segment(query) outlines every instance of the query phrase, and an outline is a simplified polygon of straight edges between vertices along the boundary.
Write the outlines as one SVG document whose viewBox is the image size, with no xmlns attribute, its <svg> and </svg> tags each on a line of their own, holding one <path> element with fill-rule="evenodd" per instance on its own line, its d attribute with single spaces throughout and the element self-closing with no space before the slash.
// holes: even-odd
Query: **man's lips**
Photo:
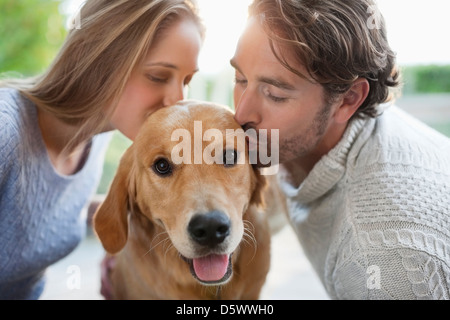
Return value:
<svg viewBox="0 0 450 320">
<path fill-rule="evenodd" d="M 258 141 L 254 139 L 249 137 L 250 136 L 246 136 L 246 141 L 248 145 L 249 151 L 256 151 L 258 148 Z"/>
<path fill-rule="evenodd" d="M 232 273 L 231 255 L 224 254 L 222 255 L 213 254 L 202 257 L 191 259 L 183 258 L 189 264 L 192 275 L 200 282 L 208 285 L 225 283 L 231 277 Z"/>
</svg>

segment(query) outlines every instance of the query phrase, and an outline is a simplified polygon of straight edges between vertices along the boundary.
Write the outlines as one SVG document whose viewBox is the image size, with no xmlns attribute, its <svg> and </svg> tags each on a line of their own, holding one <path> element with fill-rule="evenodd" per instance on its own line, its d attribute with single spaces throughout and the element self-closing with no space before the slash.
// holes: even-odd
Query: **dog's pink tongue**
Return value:
<svg viewBox="0 0 450 320">
<path fill-rule="evenodd" d="M 203 281 L 218 281 L 222 279 L 225 275 L 227 271 L 229 260 L 229 255 L 215 255 L 213 254 L 208 256 L 200 258 L 193 259 L 193 264 L 194 270 L 198 278 Z"/>
</svg>

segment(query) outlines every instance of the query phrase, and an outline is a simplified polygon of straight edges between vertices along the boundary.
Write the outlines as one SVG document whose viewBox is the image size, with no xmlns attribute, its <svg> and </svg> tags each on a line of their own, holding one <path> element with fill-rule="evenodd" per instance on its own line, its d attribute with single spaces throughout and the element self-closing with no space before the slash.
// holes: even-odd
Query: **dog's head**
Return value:
<svg viewBox="0 0 450 320">
<path fill-rule="evenodd" d="M 171 107 L 164 108 L 151 115 L 141 129 L 133 144 L 124 155 L 105 201 L 94 216 L 95 229 L 106 250 L 111 253 L 116 253 L 125 246 L 128 235 L 128 213 L 136 208 L 154 224 L 164 229 L 178 252 L 191 267 L 191 271 L 197 280 L 205 284 L 215 284 L 227 282 L 231 275 L 231 256 L 242 240 L 244 233 L 244 214 L 249 206 L 262 204 L 262 190 L 266 181 L 249 162 L 245 133 L 235 121 L 233 113 L 226 107 L 204 102 L 186 101 Z"/>
</svg>

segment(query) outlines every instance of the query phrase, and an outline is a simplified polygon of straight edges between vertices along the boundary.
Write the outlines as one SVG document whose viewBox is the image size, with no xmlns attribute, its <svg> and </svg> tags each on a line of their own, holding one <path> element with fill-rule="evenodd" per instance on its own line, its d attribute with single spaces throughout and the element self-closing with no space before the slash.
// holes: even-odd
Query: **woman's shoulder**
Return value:
<svg viewBox="0 0 450 320">
<path fill-rule="evenodd" d="M 10 155 L 21 143 L 22 139 L 25 139 L 23 130 L 32 130 L 33 126 L 31 125 L 31 121 L 35 121 L 33 112 L 35 113 L 36 111 L 29 112 L 28 107 L 31 102 L 23 97 L 18 90 L 6 88 L 0 88 L 0 152 L 2 157 Z"/>
<path fill-rule="evenodd" d="M 6 142 L 4 138 L 11 138 L 7 136 L 14 133 L 14 129 L 18 129 L 18 124 L 20 120 L 20 109 L 18 104 L 17 97 L 18 92 L 14 89 L 10 89 L 0 88 L 0 124 L 1 140 Z"/>
<path fill-rule="evenodd" d="M 3 103 L 12 104 L 10 105 L 19 103 L 20 98 L 21 94 L 19 90 L 12 88 L 4 87 L 0 87 L 0 102 Z"/>
<path fill-rule="evenodd" d="M 14 89 L 6 88 L 0 88 L 0 120 L 1 128 L 7 128 L 17 126 L 17 124 L 20 120 L 21 114 L 21 107 L 24 103 L 23 99 L 20 99 L 21 95 L 18 90 Z"/>
</svg>

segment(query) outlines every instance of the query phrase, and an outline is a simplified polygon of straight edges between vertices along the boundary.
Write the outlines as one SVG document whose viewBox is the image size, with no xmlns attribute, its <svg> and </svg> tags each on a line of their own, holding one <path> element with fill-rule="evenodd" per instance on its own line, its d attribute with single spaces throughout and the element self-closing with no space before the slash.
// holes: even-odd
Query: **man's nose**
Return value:
<svg viewBox="0 0 450 320">
<path fill-rule="evenodd" d="M 251 124 L 255 125 L 261 122 L 261 117 L 260 113 L 261 103 L 258 99 L 256 95 L 250 90 L 246 89 L 238 100 L 236 104 L 235 111 L 235 120 L 242 126 L 247 124 Z"/>
</svg>

